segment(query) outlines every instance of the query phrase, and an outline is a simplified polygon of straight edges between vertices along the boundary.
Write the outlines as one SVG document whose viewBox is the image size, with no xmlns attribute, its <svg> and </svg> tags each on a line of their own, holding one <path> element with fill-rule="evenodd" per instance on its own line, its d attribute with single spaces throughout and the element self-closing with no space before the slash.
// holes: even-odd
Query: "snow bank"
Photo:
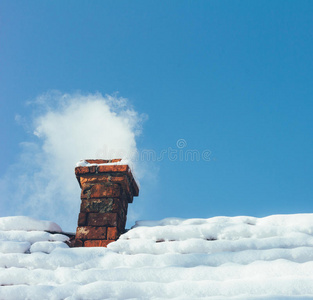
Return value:
<svg viewBox="0 0 313 300">
<path fill-rule="evenodd" d="M 160 299 L 313 299 L 313 214 L 301 214 L 297 215 L 279 215 L 262 218 L 246 217 L 219 217 L 207 219 L 193 219 L 185 220 L 172 218 L 159 221 L 140 221 L 117 241 L 109 244 L 108 248 L 68 248 L 64 242 L 67 238 L 60 234 L 51 234 L 46 232 L 8 231 L 0 231 L 0 299 Z"/>
<path fill-rule="evenodd" d="M 58 224 L 51 222 L 38 220 L 28 217 L 17 216 L 13 217 L 6 217 L 0 218 L 0 254 L 8 254 L 23 253 L 38 252 L 49 253 L 58 247 L 64 248 L 69 247 L 64 242 L 68 240 L 67 236 L 58 233 L 54 234 L 45 231 L 57 232 L 61 232 L 62 230 Z M 6 267 L 6 261 L 3 261 L 3 256 L 0 256 L 0 264 L 2 267 Z"/>
<path fill-rule="evenodd" d="M 0 218 L 0 230 L 3 231 L 16 230 L 33 231 L 31 230 L 43 231 L 62 232 L 62 230 L 60 226 L 53 222 L 47 221 L 43 221 L 37 220 L 33 218 L 21 216 L 15 216 L 11 217 L 6 217 Z"/>
</svg>

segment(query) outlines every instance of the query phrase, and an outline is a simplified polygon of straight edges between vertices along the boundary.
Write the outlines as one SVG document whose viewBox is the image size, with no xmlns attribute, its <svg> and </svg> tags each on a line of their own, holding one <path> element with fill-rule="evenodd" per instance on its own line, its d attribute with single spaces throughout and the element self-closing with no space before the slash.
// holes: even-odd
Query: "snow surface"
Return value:
<svg viewBox="0 0 313 300">
<path fill-rule="evenodd" d="M 15 216 L 11 217 L 4 217 L 0 218 L 0 230 L 2 231 L 15 230 L 22 230 L 26 231 L 35 230 L 44 231 L 61 232 L 62 230 L 60 226 L 53 222 L 47 221 L 37 220 L 33 218 L 22 216 Z"/>
<path fill-rule="evenodd" d="M 13 224 L 10 218 L 0 218 L 0 299 L 181 299 L 313 299 L 313 214 L 297 214 L 295 215 L 276 215 L 263 218 L 245 217 L 218 217 L 207 219 L 182 219 L 172 218 L 159 221 L 140 221 L 117 241 L 109 244 L 108 248 L 68 248 L 65 242 L 68 238 L 61 234 L 53 234 L 43 231 L 43 223 L 36 221 L 27 223 L 25 217 L 21 217 L 20 225 L 25 222 L 25 229 L 37 222 L 38 227 L 28 231 Z"/>
<path fill-rule="evenodd" d="M 108 163 L 90 163 L 85 160 L 80 160 L 80 161 L 76 163 L 76 167 L 83 167 L 87 166 L 89 167 L 93 166 L 110 165 L 129 165 L 133 163 L 127 159 L 124 158 L 119 161 Z"/>
</svg>

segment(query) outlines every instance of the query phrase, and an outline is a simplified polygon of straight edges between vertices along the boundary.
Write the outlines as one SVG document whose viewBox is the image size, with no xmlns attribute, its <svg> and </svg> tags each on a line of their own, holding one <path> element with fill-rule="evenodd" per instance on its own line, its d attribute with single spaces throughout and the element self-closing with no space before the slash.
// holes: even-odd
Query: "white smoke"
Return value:
<svg viewBox="0 0 313 300">
<path fill-rule="evenodd" d="M 84 95 L 78 94 L 62 94 L 54 92 L 40 96 L 31 104 L 36 106 L 36 115 L 32 121 L 33 134 L 38 138 L 34 141 L 21 143 L 22 151 L 19 162 L 11 167 L 9 171 L 1 180 L 0 185 L 2 196 L 6 198 L 2 200 L 2 215 L 15 215 L 19 214 L 36 217 L 42 219 L 50 219 L 60 224 L 63 229 L 73 231 L 76 227 L 80 201 L 80 190 L 74 174 L 74 169 L 77 162 L 82 159 L 95 158 L 122 158 L 132 162 L 132 167 L 136 169 L 135 159 L 137 151 L 136 138 L 141 132 L 141 126 L 144 116 L 137 113 L 128 103 L 127 99 L 114 96 L 95 94 Z"/>
</svg>

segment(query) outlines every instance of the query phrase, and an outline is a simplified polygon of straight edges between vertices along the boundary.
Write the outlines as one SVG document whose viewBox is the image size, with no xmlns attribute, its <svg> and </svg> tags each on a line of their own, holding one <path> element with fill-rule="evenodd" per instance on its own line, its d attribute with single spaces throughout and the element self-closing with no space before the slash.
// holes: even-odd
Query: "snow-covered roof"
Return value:
<svg viewBox="0 0 313 300">
<path fill-rule="evenodd" d="M 217 217 L 206 219 L 183 219 L 172 218 L 156 221 L 142 221 L 106 248 L 69 248 L 65 242 L 69 238 L 60 233 L 60 228 L 54 223 L 34 220 L 24 217 L 0 218 L 0 299 L 183 299 L 313 299 L 313 214 L 297 214 L 293 215 L 275 215 L 263 218 L 245 217 Z"/>
</svg>

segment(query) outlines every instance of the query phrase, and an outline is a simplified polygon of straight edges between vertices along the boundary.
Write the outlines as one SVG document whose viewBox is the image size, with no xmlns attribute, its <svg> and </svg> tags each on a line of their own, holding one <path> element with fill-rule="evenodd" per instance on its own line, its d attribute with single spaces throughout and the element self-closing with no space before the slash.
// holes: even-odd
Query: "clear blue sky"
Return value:
<svg viewBox="0 0 313 300">
<path fill-rule="evenodd" d="M 148 178 L 141 181 L 141 195 L 132 205 L 140 211 L 139 219 L 159 219 L 167 217 L 210 217 L 216 215 L 245 215 L 262 216 L 270 214 L 308 212 L 313 210 L 313 1 L 308 1 L 135 1 L 21 1 L 3 0 L 0 4 L 0 100 L 1 168 L 3 174 L 17 159 L 21 150 L 18 143 L 31 139 L 30 134 L 15 121 L 16 114 L 26 117 L 32 115 L 32 109 L 24 103 L 52 89 L 67 93 L 77 92 L 111 94 L 115 92 L 129 99 L 137 112 L 148 114 L 148 119 L 143 126 L 143 133 L 137 140 L 139 149 L 152 149 L 157 153 L 170 147 L 175 148 L 177 139 L 184 139 L 187 143 L 186 149 L 211 150 L 210 161 L 171 161 L 167 159 L 150 164 L 156 174 L 150 183 Z"/>
</svg>

